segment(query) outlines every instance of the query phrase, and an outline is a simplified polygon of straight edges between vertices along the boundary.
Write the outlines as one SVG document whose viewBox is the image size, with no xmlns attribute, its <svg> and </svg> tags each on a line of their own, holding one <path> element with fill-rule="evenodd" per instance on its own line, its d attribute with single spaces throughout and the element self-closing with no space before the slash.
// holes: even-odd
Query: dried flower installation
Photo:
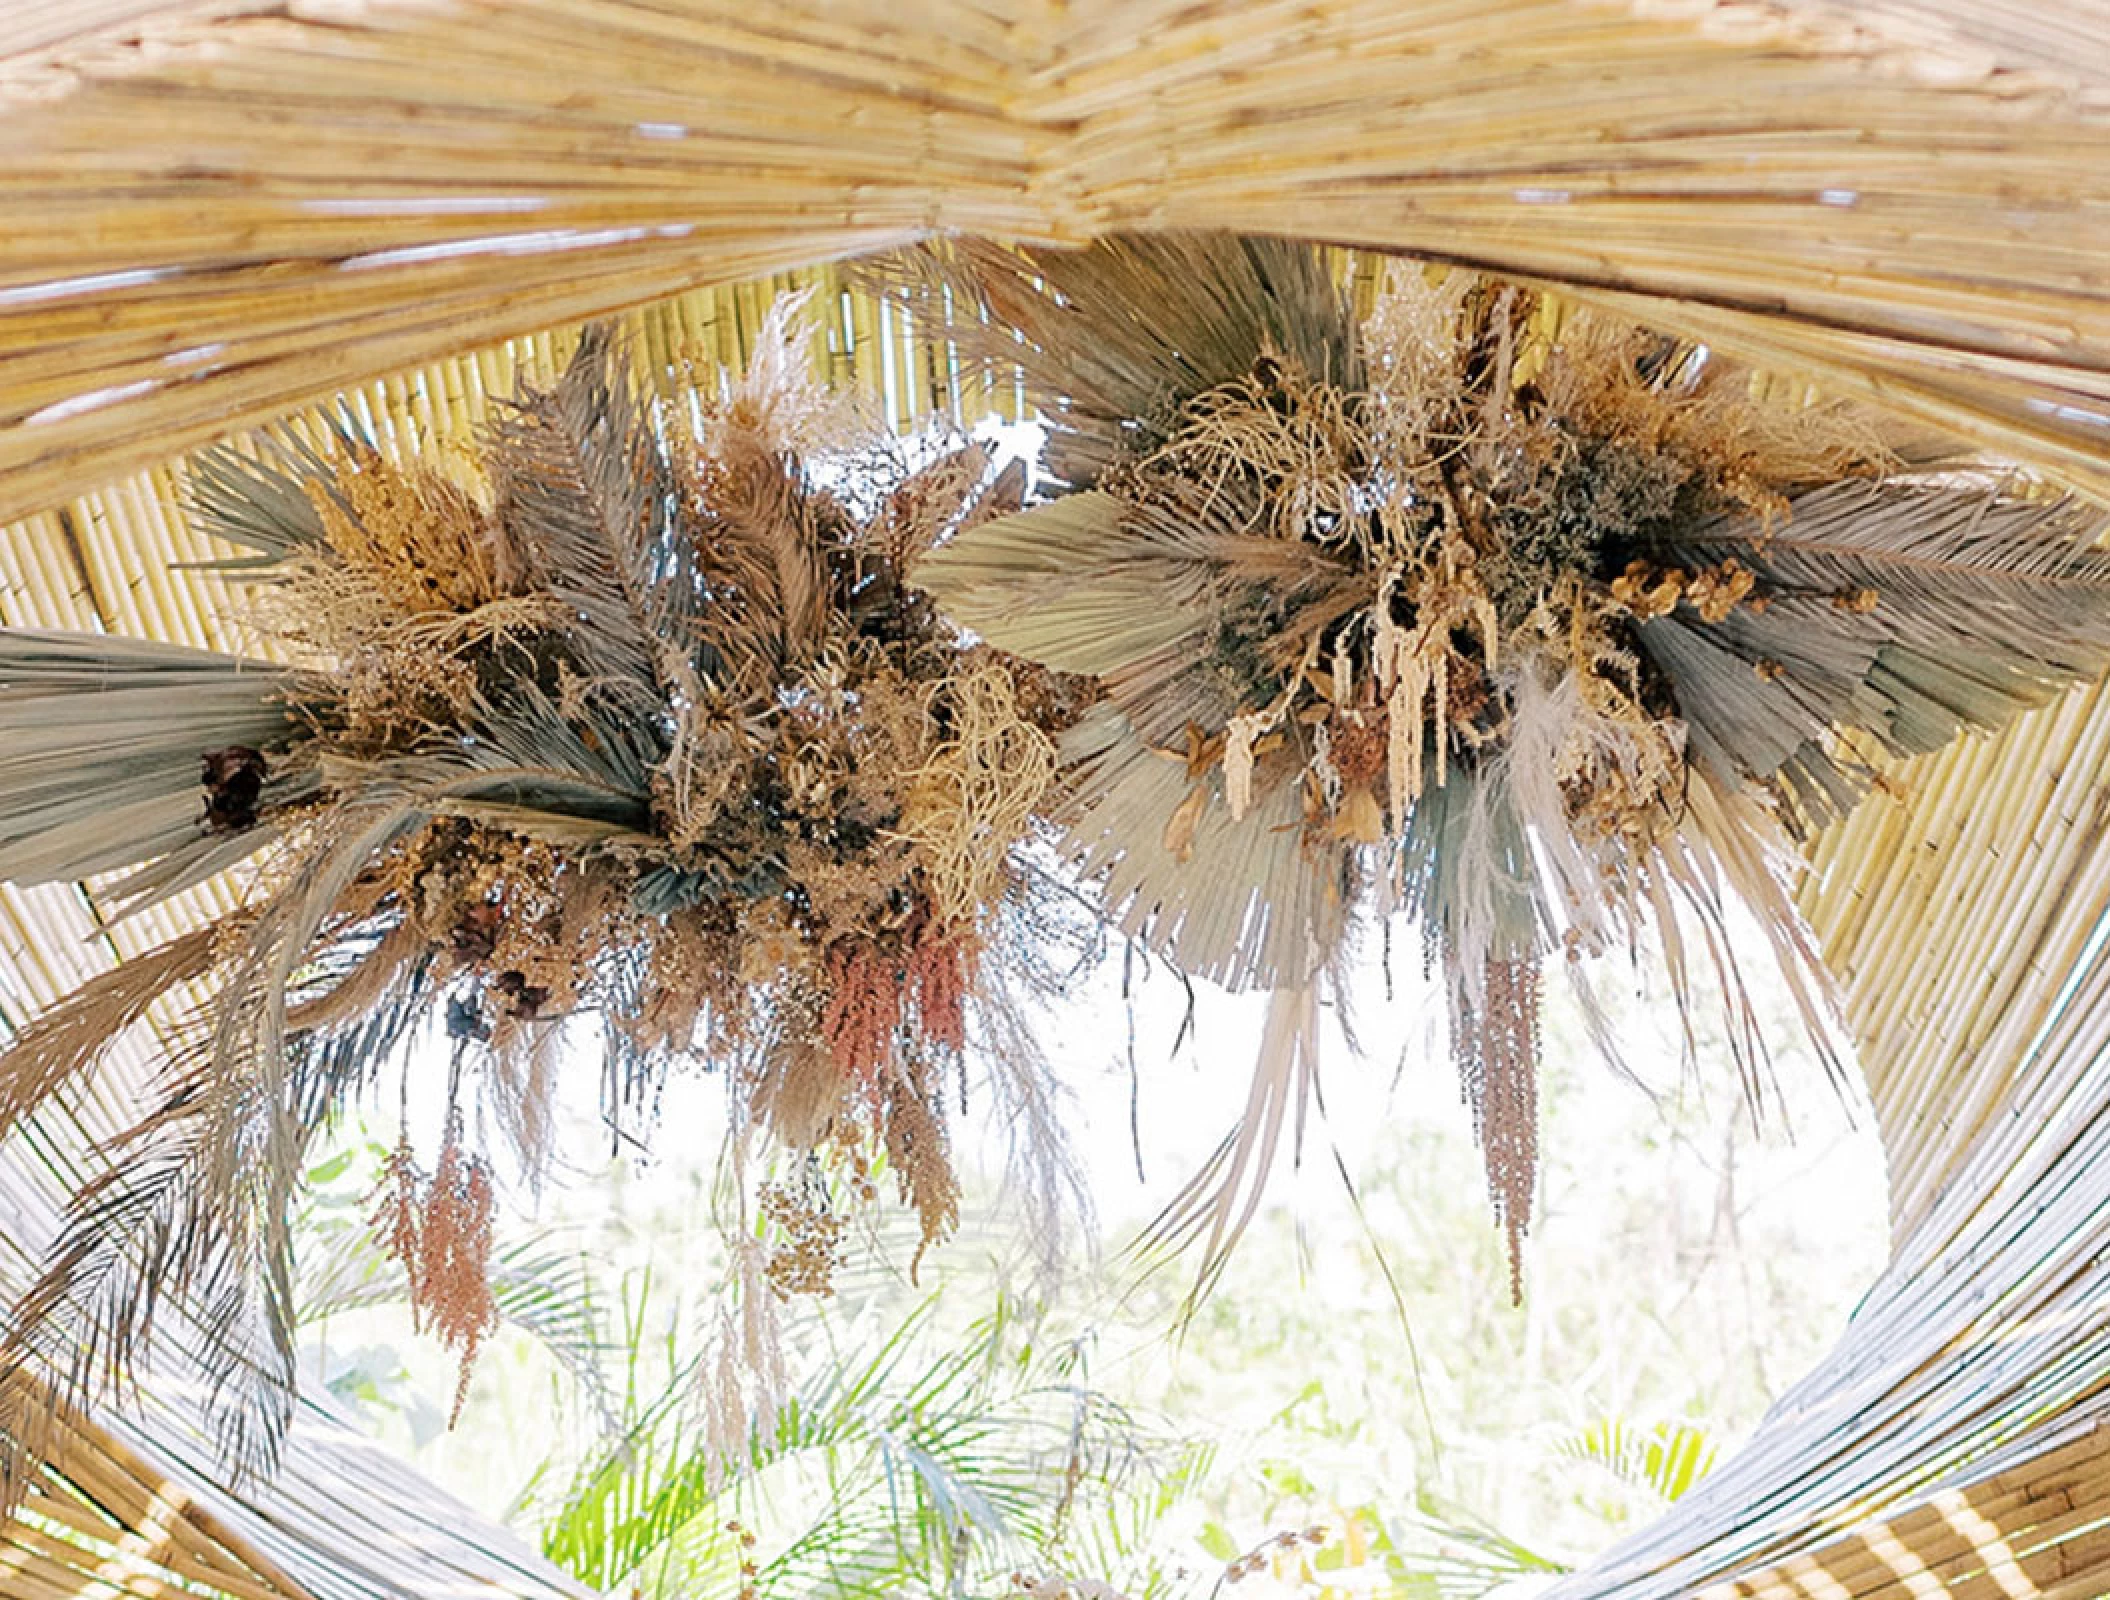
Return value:
<svg viewBox="0 0 2110 1600">
<path fill-rule="evenodd" d="M 763 1129 L 797 1157 L 791 1186 L 766 1191 L 756 1226 L 780 1239 L 768 1279 L 779 1292 L 824 1291 L 845 1205 L 897 1183 L 930 1245 L 958 1216 L 945 1104 L 977 1011 L 1000 989 L 1014 860 L 1056 771 L 1054 737 L 1085 703 L 1072 683 L 958 636 L 910 580 L 930 547 L 1016 499 L 971 445 L 909 472 L 893 447 L 839 444 L 827 399 L 795 382 L 780 326 L 741 380 L 703 383 L 698 427 L 643 399 L 595 330 L 559 382 L 515 402 L 484 442 L 485 495 L 391 463 L 349 429 L 326 451 L 282 439 L 275 459 L 212 453 L 195 475 L 198 520 L 242 548 L 274 659 L 239 659 L 114 638 L 0 634 L 0 876 L 41 882 L 125 869 L 117 894 L 135 908 L 252 858 L 254 886 L 241 910 L 87 983 L 0 1053 L 0 1134 L 82 1073 L 158 998 L 188 987 L 199 1002 L 168 1063 L 161 1102 L 78 1199 L 48 1271 L 12 1319 L 10 1358 L 67 1346 L 83 1378 L 124 1372 L 142 1348 L 156 1306 L 180 1295 L 208 1308 L 230 1392 L 228 1445 L 237 1461 L 268 1460 L 291 1403 L 287 1206 L 309 1138 L 426 1032 L 452 1041 L 444 1142 L 430 1176 L 400 1150 L 375 1217 L 426 1321 L 468 1364 L 490 1327 L 491 1160 L 471 1135 L 499 1128 L 530 1172 L 549 1143 L 549 1098 L 571 1019 L 598 1019 L 607 1118 L 643 1131 L 666 1073 L 687 1061 L 723 1071 L 738 1128 Z"/>
<path fill-rule="evenodd" d="M 917 319 L 1025 388 L 1048 422 L 1046 497 L 964 445 L 912 470 L 795 378 L 780 323 L 739 380 L 708 376 L 680 408 L 646 400 L 596 330 L 554 387 L 520 396 L 483 440 L 476 487 L 396 465 L 347 425 L 325 446 L 286 434 L 261 457 L 210 452 L 192 472 L 199 524 L 240 549 L 264 642 L 250 659 L 104 636 L 0 632 L 0 879 L 32 884 L 120 874 L 103 903 L 126 915 L 241 866 L 239 908 L 82 985 L 0 1051 L 0 1137 L 86 1074 L 160 1000 L 181 997 L 155 1104 L 80 1192 L 40 1281 L 11 1312 L 0 1364 L 34 1361 L 99 1385 L 135 1372 L 159 1307 L 182 1300 L 220 1380 L 229 1459 L 268 1463 L 291 1410 L 293 1350 L 288 1209 L 312 1135 L 433 1040 L 448 1063 L 431 1167 L 398 1150 L 372 1219 L 425 1324 L 469 1365 L 493 1327 L 487 1265 L 498 1172 L 548 1159 L 553 1088 L 583 1033 L 598 1033 L 604 1115 L 642 1133 L 670 1070 L 699 1062 L 727 1085 L 736 1154 L 757 1134 L 785 1153 L 740 1200 L 741 1328 L 725 1327 L 726 1361 L 767 1371 L 771 1297 L 830 1292 L 851 1208 L 897 1190 L 928 1248 L 958 1221 L 947 1103 L 973 1041 L 1043 1157 L 1062 1140 L 1016 996 L 1073 897 L 1024 880 L 1017 846 L 1051 833 L 1103 892 L 1105 916 L 1191 973 L 1272 995 L 1242 1125 L 1162 1218 L 1161 1238 L 1201 1241 L 1206 1284 L 1256 1207 L 1273 1154 L 1313 1100 L 1324 1007 L 1360 927 L 1396 915 L 1418 923 L 1516 1275 L 1536 1184 L 1541 994 L 1558 967 L 1588 996 L 1589 956 L 1657 944 L 1687 1020 L 1703 968 L 1720 974 L 1730 1052 L 1757 1097 L 1765 1055 L 1727 918 L 1748 907 L 1824 1049 L 1825 982 L 1784 886 L 1785 844 L 1859 801 L 1878 753 L 1923 751 L 2007 717 L 2110 661 L 2110 573 L 2101 514 L 1861 412 L 1788 395 L 1706 352 L 1515 287 L 1271 241 L 1171 236 L 1038 253 L 960 241 L 879 270 Z M 33 1428 L 0 1416 L 0 1469 L 20 1474 Z"/>
<path fill-rule="evenodd" d="M 1534 1188 L 1539 998 L 1546 966 L 1635 946 L 1652 927 L 1684 1008 L 1696 946 L 1722 977 L 1730 1045 L 1755 1096 L 1764 1052 L 1723 916 L 1734 900 L 1754 912 L 1823 1047 L 1824 983 L 1777 864 L 1784 837 L 1824 825 L 1868 790 L 1872 753 L 1934 750 L 1966 727 L 1991 727 L 2103 664 L 2110 649 L 2110 558 L 2096 549 L 2104 516 L 1836 404 L 1763 402 L 1752 375 L 1694 348 L 1518 288 L 1392 261 L 1364 273 L 1365 315 L 1338 257 L 1287 242 L 1168 237 L 1053 253 L 957 242 L 888 268 L 890 289 L 977 359 L 1018 373 L 1047 420 L 1055 498 L 960 533 L 921 574 L 947 611 L 1003 649 L 1102 681 L 1105 700 L 1064 736 L 1063 815 L 1072 856 L 1100 875 L 1118 916 L 1193 973 L 1278 993 L 1243 1131 L 1165 1222 L 1171 1234 L 1206 1234 L 1206 1276 L 1243 1220 L 1272 1147 L 1309 1092 L 1315 1032 L 1312 997 L 1364 916 L 1410 915 L 1449 997 L 1452 1046 L 1485 1152 L 1491 1196 L 1515 1260 Z"/>
<path fill-rule="evenodd" d="M 489 1278 L 494 1196 L 491 1172 L 482 1160 L 463 1152 L 460 1117 L 450 1116 L 436 1170 L 429 1177 L 420 1171 L 407 1137 L 390 1156 L 371 1222 L 376 1243 L 406 1271 L 414 1327 L 428 1328 L 461 1358 L 451 1417 L 458 1420 L 478 1352 L 498 1321 L 498 1309 Z"/>
</svg>

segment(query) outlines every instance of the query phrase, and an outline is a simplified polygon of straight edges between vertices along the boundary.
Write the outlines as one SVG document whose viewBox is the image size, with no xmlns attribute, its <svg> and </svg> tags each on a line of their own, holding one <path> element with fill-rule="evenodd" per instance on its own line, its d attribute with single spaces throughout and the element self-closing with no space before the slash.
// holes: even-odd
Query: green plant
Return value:
<svg viewBox="0 0 2110 1600">
<path fill-rule="evenodd" d="M 543 1529 L 544 1551 L 589 1584 L 669 1597 L 942 1594 L 1004 1586 L 1013 1572 L 1139 1567 L 1138 1595 L 1163 1586 L 1138 1554 L 1181 1491 L 1206 1465 L 1207 1452 L 1160 1441 L 1134 1415 L 1083 1382 L 1074 1351 L 1038 1348 L 1033 1323 L 1008 1299 L 956 1336 L 946 1337 L 931 1297 L 883 1335 L 816 1320 L 814 1360 L 790 1393 L 728 1452 L 707 1420 L 716 1375 L 707 1356 L 687 1361 L 664 1389 L 634 1404 L 627 1426 L 576 1472 Z"/>
<path fill-rule="evenodd" d="M 1664 1421 L 1645 1427 L 1629 1419 L 1614 1416 L 1600 1419 L 1581 1432 L 1563 1440 L 1555 1447 L 1561 1455 L 1601 1466 L 1625 1484 L 1649 1491 L 1666 1503 L 1674 1503 L 1711 1471 L 1717 1450 L 1707 1429 L 1687 1421 Z"/>
</svg>

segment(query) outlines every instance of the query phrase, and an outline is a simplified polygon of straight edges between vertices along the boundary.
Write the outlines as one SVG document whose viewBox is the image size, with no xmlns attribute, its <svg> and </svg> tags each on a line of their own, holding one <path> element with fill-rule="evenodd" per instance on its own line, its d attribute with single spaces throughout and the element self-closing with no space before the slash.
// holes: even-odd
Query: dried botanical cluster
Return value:
<svg viewBox="0 0 2110 1600">
<path fill-rule="evenodd" d="M 943 606 L 992 642 L 1051 666 L 1098 675 L 1106 698 L 1064 741 L 1068 839 L 1129 925 L 1194 973 L 1274 989 L 1292 1011 L 1340 958 L 1359 918 L 1408 913 L 1450 995 L 1452 1047 L 1487 1158 L 1490 1189 L 1515 1261 L 1534 1191 L 1540 978 L 1547 963 L 1636 948 L 1653 925 L 1683 1002 L 1688 936 L 1712 954 L 1728 992 L 1730 1045 L 1755 1095 L 1763 1054 L 1721 920 L 1732 897 L 1753 907 L 1824 1046 L 1822 977 L 1772 861 L 1786 834 L 1823 824 L 1867 790 L 1867 752 L 1929 750 L 1969 725 L 1991 726 L 2105 659 L 2110 563 L 2079 548 L 2101 520 L 1832 403 L 1764 404 L 1749 375 L 1703 350 L 1513 287 L 1394 261 L 1355 280 L 1340 260 L 1288 242 L 1177 238 L 1119 241 L 1068 255 L 956 243 L 893 270 L 891 290 L 991 364 L 1015 365 L 1050 420 L 1049 467 L 1070 493 L 962 533 L 924 572 Z M 1248 1137 L 1270 1143 L 1310 1077 L 1308 1028 L 1272 1027 L 1247 1119 Z M 1222 1244 L 1259 1170 L 1242 1149 L 1219 1164 L 1218 1203 L 1168 1214 Z"/>
<path fill-rule="evenodd" d="M 1053 736 L 1082 709 L 1084 688 L 957 635 L 911 578 L 930 547 L 1017 500 L 977 446 L 955 448 L 911 472 L 893 447 L 835 445 L 828 400 L 795 380 L 780 325 L 743 379 L 699 383 L 701 425 L 678 432 L 591 330 L 557 386 L 519 398 L 485 441 L 486 495 L 392 463 L 348 429 L 325 451 L 284 440 L 277 462 L 219 453 L 199 469 L 199 521 L 252 551 L 260 613 L 289 667 L 141 646 L 120 682 L 99 668 L 98 706 L 130 693 L 138 710 L 202 690 L 149 744 L 111 757 L 127 783 L 153 771 L 128 885 L 141 903 L 255 853 L 259 884 L 240 914 L 86 987 L 0 1061 L 0 1132 L 81 1070 L 160 993 L 194 982 L 207 998 L 160 1110 L 81 1208 L 21 1327 L 63 1309 L 74 1285 L 121 1262 L 117 1345 L 135 1339 L 158 1297 L 221 1271 L 263 1296 L 289 1243 L 252 1175 L 294 1171 L 304 1141 L 434 1019 L 454 1050 L 444 1148 L 429 1180 L 399 1151 L 378 1220 L 429 1324 L 469 1362 L 486 1330 L 490 1167 L 462 1130 L 498 1126 L 532 1172 L 548 1148 L 550 1091 L 572 1018 L 598 1020 L 610 1121 L 645 1125 L 667 1072 L 688 1061 L 724 1071 L 739 1131 L 762 1129 L 798 1159 L 845 1173 L 838 1196 L 875 1196 L 874 1167 L 893 1172 L 929 1246 L 957 1222 L 946 1103 L 1000 949 L 999 909 L 1018 889 L 1013 861 L 1057 772 Z M 763 1223 L 780 1241 L 767 1278 L 782 1293 L 826 1292 L 843 1221 L 814 1200 L 765 1189 Z M 65 711 L 91 644 L 15 637 L 1 670 L 6 695 Z M 101 1226 L 119 1209 L 156 1217 L 143 1258 Z M 19 811 L 3 849 L 40 849 L 51 839 Z M 54 877 L 121 863 L 73 853 Z"/>
<path fill-rule="evenodd" d="M 786 1184 L 764 1183 L 757 1194 L 759 1212 L 779 1240 L 766 1261 L 765 1273 L 770 1286 L 781 1298 L 808 1296 L 825 1297 L 833 1293 L 833 1277 L 840 1255 L 846 1219 L 829 1206 L 824 1187 L 808 1183 L 800 1193 Z"/>
<path fill-rule="evenodd" d="M 739 1548 L 738 1568 L 741 1580 L 735 1600 L 755 1600 L 759 1593 L 758 1579 L 761 1568 L 753 1550 L 758 1541 L 757 1536 L 737 1519 L 729 1519 L 723 1526 L 723 1531 L 735 1540 Z"/>
<path fill-rule="evenodd" d="M 1724 918 L 1748 906 L 1823 1046 L 1825 987 L 1776 863 L 1790 834 L 1824 825 L 1868 791 L 1873 753 L 1933 750 L 2110 663 L 2110 572 L 2101 516 L 1945 446 L 1798 393 L 1785 403 L 1715 354 L 1513 286 L 1274 241 L 1161 235 L 1057 253 L 958 240 L 873 270 L 926 331 L 1023 388 L 1048 421 L 1043 498 L 966 446 L 910 471 L 897 444 L 853 443 L 773 325 L 743 378 L 697 373 L 681 407 L 646 400 L 595 330 L 553 388 L 520 396 L 485 438 L 476 488 L 395 464 L 357 432 L 204 456 L 192 473 L 199 525 L 244 549 L 268 661 L 104 636 L 0 631 L 0 880 L 39 884 L 123 873 L 102 903 L 127 915 L 247 863 L 244 904 L 80 987 L 0 1053 L 0 1137 L 87 1070 L 165 995 L 198 1000 L 168 1051 L 160 1099 L 77 1199 L 43 1277 L 13 1312 L 0 1366 L 52 1357 L 93 1378 L 130 1372 L 160 1304 L 203 1304 L 232 1461 L 267 1462 L 291 1412 L 290 1208 L 310 1137 L 428 1035 L 452 1054 L 435 1168 L 399 1150 L 375 1219 L 428 1324 L 469 1360 L 486 1334 L 495 1127 L 530 1174 L 548 1157 L 556 1076 L 592 1024 L 610 1123 L 643 1132 L 669 1071 L 703 1062 L 727 1084 L 738 1171 L 765 1179 L 734 1228 L 744 1322 L 722 1326 L 710 1427 L 728 1441 L 768 1412 L 776 1298 L 830 1290 L 849 1212 L 893 1179 L 929 1247 L 958 1221 L 948 1117 L 973 1038 L 1034 1153 L 1057 1152 L 1063 1131 L 1012 995 L 1028 993 L 1075 893 L 1022 880 L 1018 845 L 1045 836 L 1091 879 L 1107 919 L 1196 976 L 1272 992 L 1243 1126 L 1164 1216 L 1160 1237 L 1203 1240 L 1205 1284 L 1254 1210 L 1274 1149 L 1314 1097 L 1321 1015 L 1360 925 L 1409 916 L 1447 993 L 1452 1046 L 1516 1273 L 1536 1183 L 1540 1001 L 1551 969 L 1588 991 L 1592 955 L 1658 946 L 1683 1010 L 1700 963 L 1721 975 L 1730 1050 L 1756 1095 L 1764 1052 Z M 23 1457 L 23 1428 L 0 1416 L 0 1481 Z M 746 1165 L 755 1133 L 787 1159 Z"/>
</svg>

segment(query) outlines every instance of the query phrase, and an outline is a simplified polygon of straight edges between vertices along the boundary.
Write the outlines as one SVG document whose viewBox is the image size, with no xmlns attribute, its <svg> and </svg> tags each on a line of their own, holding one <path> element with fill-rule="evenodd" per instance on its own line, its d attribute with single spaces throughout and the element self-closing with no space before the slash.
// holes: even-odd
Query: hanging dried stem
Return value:
<svg viewBox="0 0 2110 1600">
<path fill-rule="evenodd" d="M 1483 1155 L 1490 1200 L 1507 1242 L 1513 1303 L 1522 1304 L 1522 1242 L 1531 1222 L 1538 1162 L 1537 1068 L 1539 1057 L 1540 977 L 1536 960 L 1490 960 L 1485 967 L 1479 998 L 1454 1010 L 1454 1054 Z"/>
<path fill-rule="evenodd" d="M 906 1002 L 904 973 L 890 960 L 869 947 L 843 946 L 831 957 L 824 1034 L 842 1079 L 872 1090 L 893 1057 Z"/>
<path fill-rule="evenodd" d="M 909 1268 L 913 1283 L 926 1250 L 950 1235 L 959 1221 L 960 1184 L 949 1157 L 949 1137 L 938 1098 L 939 1088 L 935 1072 L 926 1064 L 912 1061 L 886 1074 L 881 1112 L 884 1148 L 902 1194 L 916 1211 L 921 1230 L 919 1245 Z"/>
<path fill-rule="evenodd" d="M 976 988 L 981 949 L 979 938 L 967 931 L 933 932 L 917 942 L 906 965 L 905 986 L 912 998 L 920 1038 L 926 1046 L 955 1056 L 966 1047 L 967 1005 Z"/>
<path fill-rule="evenodd" d="M 437 1165 L 429 1179 L 418 1167 L 406 1141 L 390 1154 L 370 1222 L 379 1245 L 406 1270 L 414 1325 L 433 1334 L 460 1357 L 449 1426 L 459 1420 L 478 1353 L 499 1319 L 490 1279 L 494 1196 L 489 1169 L 482 1161 L 463 1152 L 459 1114 L 452 1114 Z"/>
</svg>

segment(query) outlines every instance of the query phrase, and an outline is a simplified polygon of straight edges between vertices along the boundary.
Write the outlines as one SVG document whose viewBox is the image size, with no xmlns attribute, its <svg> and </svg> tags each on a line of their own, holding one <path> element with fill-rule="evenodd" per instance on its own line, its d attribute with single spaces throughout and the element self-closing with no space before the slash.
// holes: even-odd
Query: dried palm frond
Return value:
<svg viewBox="0 0 2110 1600">
<path fill-rule="evenodd" d="M 1061 812 L 1070 856 L 1097 873 L 1126 924 L 1191 971 L 1293 997 L 1319 981 L 1361 914 L 1411 914 L 1450 992 L 1453 1045 L 1513 1254 L 1529 1218 L 1536 1149 L 1537 1000 L 1548 963 L 1625 947 L 1654 925 L 1683 1011 L 1697 953 L 1724 979 L 1731 1050 L 1753 1096 L 1764 1092 L 1764 1055 L 1723 918 L 1736 899 L 1757 911 L 1820 1049 L 1831 1060 L 1825 982 L 1777 875 L 1783 834 L 1825 824 L 1867 787 L 1855 749 L 1931 750 L 1965 727 L 1991 727 L 2110 660 L 2110 568 L 2100 515 L 1835 404 L 1763 404 L 1750 377 L 1697 348 L 1494 282 L 1389 263 L 1359 324 L 1326 253 L 1289 244 L 1183 238 L 1103 242 L 1079 252 L 936 246 L 884 275 L 896 295 L 983 361 L 1012 364 L 1048 416 L 1054 476 L 1074 492 L 964 531 L 918 569 L 945 607 L 997 646 L 1101 681 L 1106 701 L 1066 735 Z M 1207 1234 L 1206 1275 L 1247 1212 L 1252 1156 L 1276 1143 L 1286 1086 L 1311 1079 L 1303 1050 L 1273 1042 L 1214 1199 L 1190 1192 L 1164 1226 Z"/>
<path fill-rule="evenodd" d="M 1200 1259 L 1190 1306 L 1206 1295 L 1227 1264 L 1235 1243 L 1258 1209 L 1274 1159 L 1286 1131 L 1300 1141 L 1306 1113 L 1316 1094 L 1318 1006 L 1319 990 L 1315 983 L 1272 992 L 1256 1065 L 1241 1122 L 1152 1223 L 1143 1241 L 1146 1247 L 1180 1248 L 1198 1243 Z"/>
<path fill-rule="evenodd" d="M 0 1054 L 0 1138 L 4 1138 L 48 1098 L 91 1067 L 110 1046 L 170 991 L 207 974 L 215 964 L 221 942 L 231 930 L 217 922 L 187 932 L 86 982 L 23 1028 Z"/>
<path fill-rule="evenodd" d="M 493 1185 L 480 1134 L 491 1125 L 527 1161 L 546 1149 L 557 1031 L 570 1015 L 599 1014 L 610 1120 L 648 1115 L 666 1072 L 687 1059 L 724 1069 L 739 1133 L 773 1132 L 815 1169 L 886 1161 L 932 1245 L 957 1218 L 944 1095 L 1014 937 L 1012 850 L 1030 836 L 1055 772 L 1055 739 L 1081 702 L 1064 679 L 959 636 L 908 578 L 912 564 L 1006 489 L 972 446 L 915 472 L 889 450 L 814 455 L 840 431 L 829 404 L 794 380 L 783 307 L 744 376 L 695 375 L 701 428 L 671 428 L 596 329 L 552 388 L 519 395 L 482 444 L 487 499 L 384 457 L 347 421 L 321 449 L 279 438 L 257 455 L 209 453 L 193 481 L 199 524 L 251 553 L 237 565 L 286 667 L 103 637 L 0 634 L 0 871 L 34 882 L 131 866 L 138 899 L 254 856 L 254 886 L 240 911 L 88 983 L 0 1052 L 0 1133 L 91 1067 L 112 1038 L 182 984 L 206 997 L 175 1029 L 159 1101 L 77 1198 L 55 1255 L 11 1317 L 0 1366 L 55 1365 L 81 1385 L 115 1381 L 147 1356 L 158 1306 L 185 1297 L 207 1328 L 233 1464 L 267 1467 L 290 1404 L 292 1276 L 285 1203 L 309 1139 L 429 1027 L 450 1038 L 455 1062 L 435 1161 L 404 1144 L 379 1221 L 422 1319 L 470 1365 L 492 1319 L 486 1267 Z"/>
<path fill-rule="evenodd" d="M 1950 471 L 1820 486 L 1795 495 L 1777 529 L 1735 512 L 1681 531 L 1650 558 L 1672 568 L 1707 571 L 1735 561 L 1765 605 L 1739 604 L 1713 622 L 1689 605 L 1641 626 L 1639 645 L 1679 679 L 1683 715 L 1737 773 L 1767 781 L 1783 802 L 1784 821 L 1819 827 L 1847 809 L 1866 787 L 1865 773 L 1838 744 L 1838 731 L 1867 733 L 1888 754 L 1921 754 L 1941 748 L 1966 728 L 1994 729 L 2100 666 L 2105 586 L 2110 583 L 2110 555 L 2095 547 L 2104 526 L 2101 514 L 2072 502 L 2025 494 L 1990 471 Z M 1721 703 L 1726 699 L 1757 701 L 1741 715 Z"/>
<path fill-rule="evenodd" d="M 166 873 L 173 857 L 187 866 L 217 857 L 226 836 L 245 833 L 261 811 L 293 806 L 313 790 L 312 772 L 287 754 L 304 729 L 291 700 L 318 687 L 311 674 L 188 648 L 105 635 L 81 636 L 10 630 L 0 633 L 0 876 L 21 883 L 65 881 L 154 861 Z M 214 752 L 251 752 L 256 763 L 224 762 L 221 774 L 200 770 Z M 201 828 L 201 778 L 206 801 L 231 782 L 246 793 L 226 796 Z M 263 839 L 251 834 L 242 854 L 253 853 Z"/>
<path fill-rule="evenodd" d="M 1093 483 L 1114 464 L 1160 440 L 1185 400 L 1246 375 L 1271 350 L 1352 390 L 1362 383 L 1348 296 L 1324 253 L 1291 241 L 1169 233 L 1078 251 L 1020 250 L 966 237 L 865 268 L 870 281 L 895 293 L 926 328 L 941 328 L 961 360 L 986 367 L 1003 379 L 1023 375 L 1026 399 L 1051 425 L 1046 466 L 1059 480 L 1079 488 Z"/>
</svg>

